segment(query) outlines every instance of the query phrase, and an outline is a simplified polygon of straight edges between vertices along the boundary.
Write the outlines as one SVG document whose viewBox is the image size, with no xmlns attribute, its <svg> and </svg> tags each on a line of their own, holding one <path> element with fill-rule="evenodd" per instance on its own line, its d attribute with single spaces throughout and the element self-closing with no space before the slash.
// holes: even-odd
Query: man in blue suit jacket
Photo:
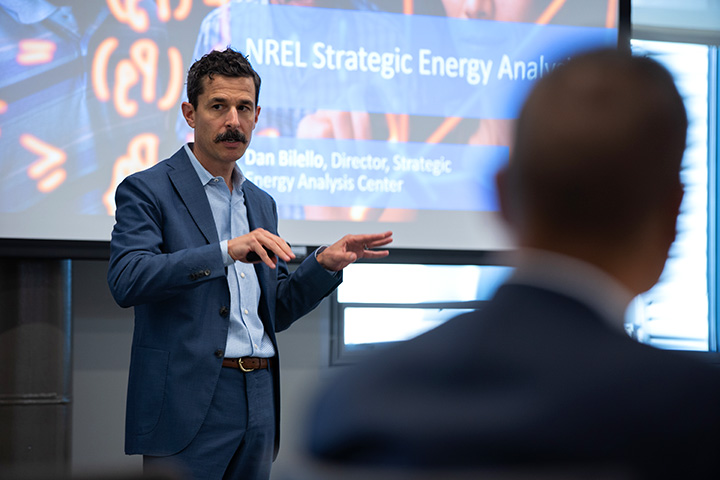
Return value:
<svg viewBox="0 0 720 480">
<path fill-rule="evenodd" d="M 127 454 L 143 454 L 146 465 L 170 458 L 193 478 L 267 479 L 279 442 L 279 365 L 275 333 L 289 327 L 297 319 L 310 311 L 341 282 L 341 269 L 358 258 L 378 258 L 388 254 L 387 250 L 370 250 L 392 242 L 391 233 L 347 236 L 307 257 L 291 275 L 285 263 L 295 257 L 287 243 L 278 236 L 276 207 L 274 199 L 244 178 L 236 162 L 246 151 L 260 112 L 258 102 L 260 78 L 243 55 L 230 49 L 207 54 L 188 70 L 188 101 L 181 106 L 186 120 L 195 131 L 195 142 L 183 147 L 170 158 L 149 169 L 127 177 L 116 191 L 116 222 L 112 237 L 108 282 L 118 305 L 135 307 L 135 323 L 128 390 L 125 446 Z"/>
<path fill-rule="evenodd" d="M 635 341 L 624 331 L 624 311 L 633 297 L 651 288 L 661 273 L 676 231 L 676 219 L 683 194 L 679 173 L 686 140 L 687 116 L 670 74 L 656 62 L 614 51 L 601 51 L 578 56 L 541 79 L 528 98 L 517 121 L 514 145 L 509 165 L 498 177 L 502 213 L 517 236 L 520 251 L 515 272 L 482 309 L 456 318 L 427 333 L 385 352 L 350 371 L 346 370 L 321 393 L 311 416 L 308 444 L 314 458 L 356 468 L 391 467 L 425 472 L 440 469 L 439 479 L 453 470 L 486 469 L 492 479 L 506 468 L 543 474 L 577 468 L 588 478 L 595 468 L 627 478 L 718 478 L 717 453 L 720 449 L 720 370 L 676 352 L 662 351 Z"/>
</svg>

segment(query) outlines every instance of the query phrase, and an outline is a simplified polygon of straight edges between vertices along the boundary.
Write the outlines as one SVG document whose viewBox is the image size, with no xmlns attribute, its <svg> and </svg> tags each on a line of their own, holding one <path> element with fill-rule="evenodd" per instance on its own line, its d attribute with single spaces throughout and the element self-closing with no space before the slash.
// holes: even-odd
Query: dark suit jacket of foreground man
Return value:
<svg viewBox="0 0 720 480">
<path fill-rule="evenodd" d="M 665 473 L 669 462 L 677 475 L 700 471 L 717 479 L 717 453 L 720 448 L 720 372 L 682 356 L 637 343 L 580 301 L 556 292 L 534 286 L 508 283 L 499 289 L 495 297 L 480 311 L 461 316 L 349 372 L 342 371 L 314 410 L 311 450 L 320 458 L 349 464 L 422 468 L 455 468 L 501 465 L 567 466 L 588 463 L 611 467 L 631 465 L 644 471 Z"/>
<path fill-rule="evenodd" d="M 127 454 L 170 455 L 182 450 L 193 438 L 204 420 L 220 373 L 227 336 L 230 299 L 225 269 L 218 244 L 217 231 L 206 193 L 185 151 L 183 147 L 170 158 L 147 170 L 130 176 L 117 189 L 117 224 L 114 231 L 108 278 L 115 299 L 122 306 L 135 306 L 135 323 L 128 390 L 125 449 Z M 311 255 L 290 275 L 282 259 L 274 270 L 261 262 L 255 265 L 261 290 L 259 315 L 277 353 L 276 332 L 286 329 L 297 319 L 311 310 L 338 285 L 342 277 L 326 272 Z M 278 222 L 274 199 L 247 180 L 243 184 L 250 230 L 262 228 L 276 235 Z M 274 385 L 276 425 L 275 453 L 279 442 L 279 363 L 277 355 L 271 367 Z"/>
<path fill-rule="evenodd" d="M 406 469 L 490 467 L 612 467 L 641 478 L 720 478 L 720 370 L 676 352 L 663 351 L 634 341 L 624 332 L 624 311 L 633 297 L 651 288 L 659 277 L 676 234 L 676 221 L 683 191 L 679 173 L 688 129 L 685 108 L 669 73 L 656 62 L 609 50 L 578 56 L 539 80 L 519 115 L 510 163 L 497 177 L 501 211 L 520 245 L 516 272 L 481 310 L 457 318 L 350 370 L 343 370 L 321 395 L 310 416 L 309 446 L 314 457 L 346 465 L 394 466 Z"/>
</svg>

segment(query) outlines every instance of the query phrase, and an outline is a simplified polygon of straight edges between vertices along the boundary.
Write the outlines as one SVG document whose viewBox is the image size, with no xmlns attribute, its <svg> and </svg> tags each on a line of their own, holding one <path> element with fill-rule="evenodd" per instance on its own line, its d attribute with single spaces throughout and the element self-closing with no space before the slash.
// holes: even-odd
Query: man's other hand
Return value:
<svg viewBox="0 0 720 480">
<path fill-rule="evenodd" d="M 375 259 L 385 257 L 390 254 L 388 250 L 374 250 L 374 248 L 385 246 L 392 242 L 392 231 L 382 233 L 370 234 L 346 235 L 338 241 L 328 247 L 317 255 L 317 260 L 321 266 L 330 271 L 339 271 L 360 258 Z"/>
<path fill-rule="evenodd" d="M 232 239 L 228 241 L 228 254 L 236 261 L 240 261 L 246 263 L 254 263 L 263 262 L 271 268 L 275 268 L 279 258 L 287 262 L 291 261 L 295 256 L 290 247 L 283 239 L 261 228 L 257 228 L 249 233 Z"/>
</svg>

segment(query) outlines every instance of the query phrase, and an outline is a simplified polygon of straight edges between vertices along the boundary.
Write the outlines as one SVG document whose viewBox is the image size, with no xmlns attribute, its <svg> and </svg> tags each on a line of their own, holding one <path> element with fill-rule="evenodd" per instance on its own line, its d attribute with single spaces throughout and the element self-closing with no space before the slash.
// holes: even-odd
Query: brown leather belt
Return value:
<svg viewBox="0 0 720 480">
<path fill-rule="evenodd" d="M 258 357 L 243 357 L 239 358 L 223 358 L 222 367 L 226 367 L 239 369 L 245 372 L 249 372 L 258 369 L 268 369 L 271 365 L 271 359 Z"/>
</svg>

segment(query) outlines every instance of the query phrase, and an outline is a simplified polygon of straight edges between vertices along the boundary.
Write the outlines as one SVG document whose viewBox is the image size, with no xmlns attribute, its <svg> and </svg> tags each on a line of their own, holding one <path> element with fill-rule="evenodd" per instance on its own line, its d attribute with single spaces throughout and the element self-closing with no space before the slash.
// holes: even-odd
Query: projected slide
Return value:
<svg viewBox="0 0 720 480">
<path fill-rule="evenodd" d="M 513 121 L 532 83 L 581 50 L 617 44 L 617 6 L 615 1 L 508 0 L 500 2 L 381 0 L 312 1 L 132 0 L 82 1 L 0 0 L 1 71 L 0 85 L 0 237 L 108 240 L 113 222 L 115 188 L 124 177 L 168 157 L 193 136 L 180 113 L 186 71 L 193 61 L 209 51 L 230 46 L 245 53 L 262 78 L 259 121 L 246 155 L 238 162 L 245 176 L 277 199 L 282 234 L 293 244 L 318 245 L 350 232 L 393 229 L 398 247 L 482 249 L 506 248 L 508 241 L 496 219 L 494 174 L 508 160 Z"/>
</svg>

